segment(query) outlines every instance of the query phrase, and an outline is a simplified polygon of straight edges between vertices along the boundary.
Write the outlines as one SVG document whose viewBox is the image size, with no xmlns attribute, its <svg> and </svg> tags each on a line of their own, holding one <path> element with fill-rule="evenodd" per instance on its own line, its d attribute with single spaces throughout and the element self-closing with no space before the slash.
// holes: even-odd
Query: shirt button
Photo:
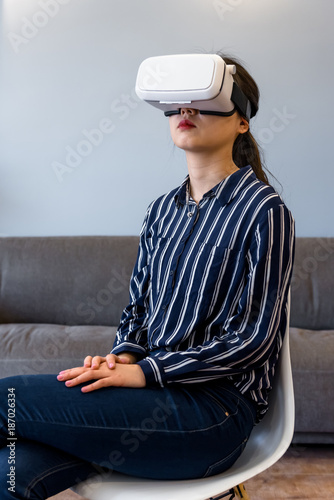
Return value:
<svg viewBox="0 0 334 500">
<path fill-rule="evenodd" d="M 170 274 L 171 277 L 174 273 L 174 271 L 172 269 L 169 274 Z"/>
<path fill-rule="evenodd" d="M 187 214 L 190 219 L 194 214 L 193 212 L 192 212 L 188 212 L 188 214 Z"/>
</svg>

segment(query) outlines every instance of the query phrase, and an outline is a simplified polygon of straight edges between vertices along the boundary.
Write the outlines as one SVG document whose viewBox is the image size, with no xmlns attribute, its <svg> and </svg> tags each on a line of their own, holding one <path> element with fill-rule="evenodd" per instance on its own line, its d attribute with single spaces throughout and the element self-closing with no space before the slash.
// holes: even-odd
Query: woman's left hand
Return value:
<svg viewBox="0 0 334 500">
<path fill-rule="evenodd" d="M 146 380 L 143 372 L 141 368 L 138 364 L 123 364 L 117 363 L 113 369 L 109 369 L 107 362 L 102 362 L 97 370 L 87 367 L 78 367 L 62 371 L 61 371 L 57 377 L 58 380 L 64 382 L 67 387 L 72 387 L 93 380 L 97 380 L 94 382 L 85 386 L 80 390 L 83 392 L 90 392 L 102 388 L 112 386 L 123 387 L 142 388 L 146 386 Z"/>
</svg>

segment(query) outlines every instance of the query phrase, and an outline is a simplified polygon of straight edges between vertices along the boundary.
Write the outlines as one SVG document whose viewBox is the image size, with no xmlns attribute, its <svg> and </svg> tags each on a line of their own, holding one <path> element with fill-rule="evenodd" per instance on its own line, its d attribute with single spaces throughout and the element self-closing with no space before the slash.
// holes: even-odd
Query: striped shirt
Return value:
<svg viewBox="0 0 334 500">
<path fill-rule="evenodd" d="M 267 408 L 267 400 L 287 321 L 287 296 L 291 279 L 294 251 L 294 221 L 291 214 L 273 188 L 258 180 L 250 167 L 245 167 L 232 174 L 204 195 L 198 206 L 187 194 L 188 177 L 180 187 L 153 201 L 148 208 L 142 228 L 138 254 L 130 285 L 130 304 L 124 309 L 112 352 L 118 354 L 125 351 L 137 354 L 148 386 L 164 386 L 175 383 L 201 383 L 224 377 L 258 405 L 259 415 L 264 414 Z"/>
</svg>

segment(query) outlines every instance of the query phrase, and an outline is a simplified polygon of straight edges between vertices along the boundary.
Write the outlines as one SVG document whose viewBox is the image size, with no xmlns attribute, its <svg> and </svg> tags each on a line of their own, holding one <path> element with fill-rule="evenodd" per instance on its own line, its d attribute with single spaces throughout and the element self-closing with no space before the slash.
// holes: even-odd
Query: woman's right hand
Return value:
<svg viewBox="0 0 334 500">
<path fill-rule="evenodd" d="M 137 359 L 134 354 L 124 352 L 117 356 L 117 355 L 113 354 L 109 354 L 105 357 L 99 356 L 87 356 L 84 360 L 84 367 L 88 368 L 97 369 L 99 368 L 102 362 L 106 362 L 109 368 L 112 369 L 116 367 L 116 363 L 127 364 L 132 364 L 136 363 Z"/>
</svg>

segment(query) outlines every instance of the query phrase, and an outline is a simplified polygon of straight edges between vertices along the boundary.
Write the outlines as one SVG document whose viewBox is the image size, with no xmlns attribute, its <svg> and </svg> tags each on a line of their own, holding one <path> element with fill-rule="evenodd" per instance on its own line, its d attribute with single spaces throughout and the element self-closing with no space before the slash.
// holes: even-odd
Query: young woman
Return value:
<svg viewBox="0 0 334 500">
<path fill-rule="evenodd" d="M 261 165 L 260 156 L 247 119 L 236 110 L 231 116 L 215 116 L 202 114 L 196 109 L 184 107 L 169 118 L 172 139 L 177 146 L 185 151 L 189 175 L 181 186 L 154 201 L 148 208 L 142 229 L 139 250 L 130 285 L 130 303 L 124 310 L 112 353 L 104 357 L 86 357 L 83 366 L 63 371 L 57 377 L 50 375 L 12 377 L 1 381 L 1 499 L 45 499 L 101 471 L 112 470 L 143 477 L 176 479 L 197 478 L 216 474 L 230 467 L 242 451 L 255 424 L 267 410 L 267 400 L 286 325 L 286 304 L 293 262 L 294 224 L 291 214 L 269 183 Z M 257 111 L 259 94 L 256 84 L 246 70 L 235 61 L 225 58 L 226 64 L 236 64 L 235 80 L 249 100 L 253 109 Z M 17 441 L 11 442 L 7 427 L 7 407 L 4 403 L 15 390 Z M 10 470 L 10 447 L 15 445 L 15 468 Z"/>
</svg>

